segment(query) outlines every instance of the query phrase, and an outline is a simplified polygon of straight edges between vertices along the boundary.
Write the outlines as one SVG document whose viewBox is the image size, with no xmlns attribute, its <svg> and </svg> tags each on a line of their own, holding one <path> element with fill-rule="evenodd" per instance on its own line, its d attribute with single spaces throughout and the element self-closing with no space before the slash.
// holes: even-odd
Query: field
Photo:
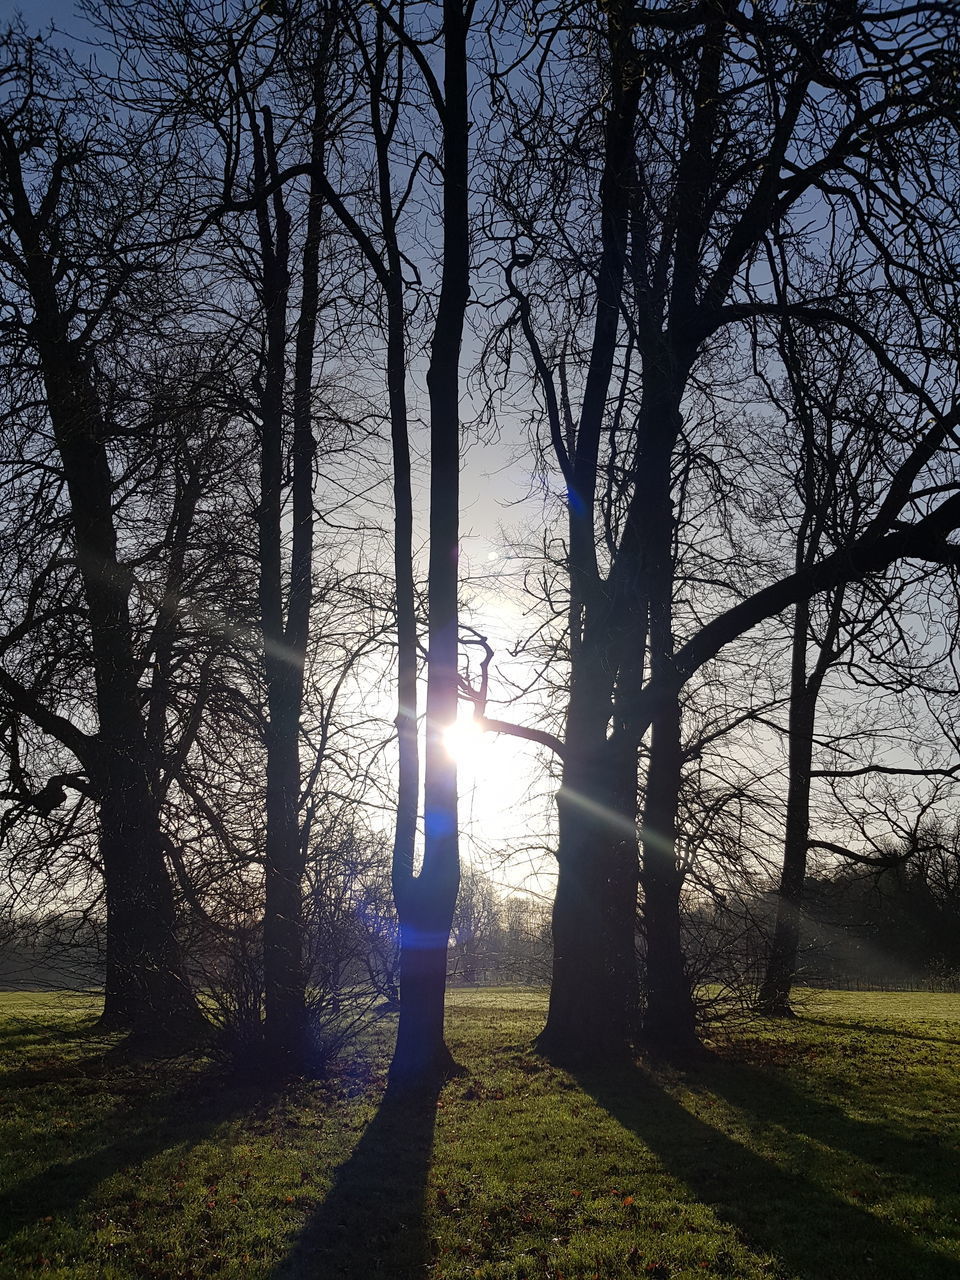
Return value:
<svg viewBox="0 0 960 1280">
<path fill-rule="evenodd" d="M 575 1077 L 546 1066 L 528 1048 L 544 1011 L 543 993 L 496 989 L 451 994 L 450 1041 L 469 1074 L 448 1084 L 436 1101 L 380 1104 L 389 1028 L 333 1081 L 301 1083 L 270 1095 L 204 1062 L 135 1066 L 110 1061 L 109 1043 L 89 1038 L 90 1009 L 67 997 L 0 996 L 0 1276 L 124 1280 L 198 1280 L 211 1276 L 258 1280 L 369 1280 L 580 1280 L 643 1277 L 666 1279 L 960 1280 L 960 996 L 810 993 L 795 1024 L 750 1023 L 723 1031 L 713 1060 L 685 1073 L 644 1067 Z"/>
</svg>

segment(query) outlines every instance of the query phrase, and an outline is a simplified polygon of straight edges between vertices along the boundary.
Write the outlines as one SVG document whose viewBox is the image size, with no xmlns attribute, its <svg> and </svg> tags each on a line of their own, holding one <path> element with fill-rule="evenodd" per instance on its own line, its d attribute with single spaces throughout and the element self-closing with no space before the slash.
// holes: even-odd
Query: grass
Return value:
<svg viewBox="0 0 960 1280">
<path fill-rule="evenodd" d="M 386 1036 L 334 1081 L 300 1083 L 270 1095 L 226 1077 L 208 1064 L 180 1062 L 136 1067 L 110 1061 L 109 1042 L 90 1040 L 90 1005 L 51 997 L 0 996 L 0 1278 L 69 1277 L 74 1280 L 196 1280 L 213 1276 L 257 1280 L 409 1280 L 583 1280 L 631 1277 L 761 1280 L 960 1280 L 960 1120 L 956 1105 L 960 1075 L 960 996 L 810 993 L 796 1023 L 755 1022 L 725 1033 L 714 1060 L 686 1073 L 645 1067 L 575 1076 L 547 1066 L 528 1049 L 545 1009 L 542 993 L 498 990 L 452 993 L 449 1039 L 470 1074 L 449 1084 L 437 1099 L 382 1103 Z"/>
</svg>

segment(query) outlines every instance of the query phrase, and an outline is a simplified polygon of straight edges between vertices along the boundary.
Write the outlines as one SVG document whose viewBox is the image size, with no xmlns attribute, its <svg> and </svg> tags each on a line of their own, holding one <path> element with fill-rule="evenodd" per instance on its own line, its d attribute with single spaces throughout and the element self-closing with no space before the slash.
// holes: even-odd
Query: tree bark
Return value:
<svg viewBox="0 0 960 1280">
<path fill-rule="evenodd" d="M 444 0 L 443 216 L 442 278 L 427 378 L 430 416 L 430 499 L 428 589 L 428 662 L 424 791 L 424 856 L 419 875 L 395 874 L 395 894 L 401 932 L 400 1024 L 390 1075 L 394 1084 L 424 1086 L 456 1069 L 443 1032 L 447 952 L 459 884 L 459 864 L 456 762 L 443 741 L 445 730 L 456 721 L 458 694 L 458 594 L 460 425 L 459 418 L 459 358 L 469 287 L 467 36 L 471 6 L 459 0 Z"/>
<path fill-rule="evenodd" d="M 646 939 L 646 1010 L 643 1029 L 643 1045 L 656 1054 L 671 1058 L 681 1058 L 699 1050 L 692 994 L 685 970 L 681 933 L 680 898 L 683 876 L 676 859 L 676 820 L 681 774 L 680 708 L 676 698 L 667 698 L 654 717 L 642 828 L 644 912 Z"/>
<path fill-rule="evenodd" d="M 176 918 L 174 897 L 165 864 L 159 822 L 143 773 L 128 759 L 115 761 L 108 773 L 99 803 L 100 849 L 103 862 L 107 910 L 106 979 L 104 1005 L 99 1024 L 104 1030 L 131 1030 L 137 1043 L 176 1043 L 193 1038 L 204 1026 L 185 978 L 175 932 Z"/>
<path fill-rule="evenodd" d="M 97 799 L 107 910 L 107 974 L 103 1020 L 105 1028 L 131 1030 L 138 1038 L 159 1039 L 168 1033 L 178 1038 L 201 1031 L 204 1021 L 187 983 L 177 940 L 175 903 L 166 863 L 157 800 L 151 784 L 151 761 L 140 703 L 129 602 L 133 575 L 119 562 L 113 514 L 114 487 L 105 446 L 109 433 L 87 368 L 67 334 L 59 308 L 50 265 L 25 209 L 22 214 L 32 252 L 31 289 L 36 310 L 35 329 L 50 418 L 67 485 L 72 523 L 91 639 L 98 728 L 92 781 Z"/>
<path fill-rule="evenodd" d="M 299 752 L 299 702 L 295 688 L 296 674 L 272 672 L 268 699 L 270 719 L 267 739 L 265 889 L 263 929 L 264 1029 L 266 1055 L 274 1065 L 296 1073 L 306 1066 L 307 1047 L 306 984 L 303 963 L 302 928 L 302 884 L 304 871 L 299 806 L 301 775 Z"/>
<path fill-rule="evenodd" d="M 642 1036 L 647 1049 L 669 1058 L 684 1057 L 699 1050 L 693 998 L 685 970 L 681 931 L 680 897 L 684 878 L 676 857 L 677 817 L 682 771 L 681 710 L 678 692 L 667 692 L 657 700 L 650 724 L 651 735 L 642 826 L 642 872 L 646 942 L 646 1009 Z M 671 461 L 681 421 L 679 389 L 685 381 L 685 372 L 668 379 L 651 378 L 645 390 L 643 420 L 647 429 L 638 467 L 641 477 L 634 495 L 643 579 L 649 602 L 648 621 L 651 682 L 663 680 L 672 667 L 674 648 L 673 625 L 675 585 L 675 564 Z M 634 732 L 638 740 L 643 719 L 637 712 L 639 697 L 633 700 Z M 674 347 L 672 365 L 680 364 Z"/>
<path fill-rule="evenodd" d="M 554 1061 L 571 1064 L 622 1060 L 627 1057 L 636 1031 L 637 985 L 635 946 L 638 867 L 635 820 L 636 802 L 636 757 L 625 757 L 606 742 L 588 753 L 575 752 L 566 765 L 558 803 L 559 832 L 557 889 L 553 909 L 553 971 L 547 1020 L 535 1046 Z"/>
<path fill-rule="evenodd" d="M 788 783 L 783 862 L 778 888 L 777 914 L 770 954 L 757 999 L 757 1011 L 773 1016 L 793 1017 L 790 999 L 799 955 L 801 911 L 808 852 L 811 774 L 814 733 L 819 682 L 806 674 L 806 655 L 809 621 L 809 605 L 803 601 L 795 610 L 791 663 L 791 698 L 788 719 Z"/>
</svg>

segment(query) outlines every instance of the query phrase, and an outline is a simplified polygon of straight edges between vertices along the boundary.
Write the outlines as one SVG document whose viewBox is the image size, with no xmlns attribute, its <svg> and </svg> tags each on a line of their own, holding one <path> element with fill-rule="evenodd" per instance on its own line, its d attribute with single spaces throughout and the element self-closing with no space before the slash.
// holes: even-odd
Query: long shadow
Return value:
<svg viewBox="0 0 960 1280">
<path fill-rule="evenodd" d="M 75 1033 L 51 1034 L 48 1042 L 58 1048 L 74 1043 L 86 1050 L 85 1056 L 46 1058 L 34 1056 L 22 1064 L 0 1073 L 0 1090 L 22 1089 L 106 1078 L 119 1067 L 130 1067 L 135 1060 L 119 1054 L 115 1037 L 96 1037 L 89 1028 Z M 43 1051 L 45 1039 L 30 1042 L 29 1049 Z"/>
<path fill-rule="evenodd" d="M 59 1024 L 51 1025 L 49 1019 L 8 1019 L 0 1028 L 0 1052 L 7 1053 L 28 1049 L 32 1052 L 46 1045 L 59 1045 L 87 1039 L 92 1040 L 109 1038 L 97 1036 L 93 1017 L 78 1020 L 78 1025 L 66 1028 Z"/>
<path fill-rule="evenodd" d="M 580 1085 L 625 1128 L 635 1133 L 660 1159 L 663 1165 L 720 1219 L 733 1226 L 751 1249 L 776 1255 L 792 1276 L 815 1280 L 960 1280 L 960 1264 L 926 1246 L 909 1232 L 852 1205 L 798 1173 L 788 1172 L 691 1114 L 637 1067 L 615 1071 L 580 1074 Z M 714 1088 L 712 1075 L 703 1082 Z"/>
<path fill-rule="evenodd" d="M 349 1158 L 337 1170 L 334 1184 L 270 1280 L 370 1280 L 376 1276 L 396 1280 L 422 1280 L 430 1252 L 424 1217 L 425 1188 L 430 1165 L 439 1088 L 411 1094 L 388 1092 Z"/>
<path fill-rule="evenodd" d="M 69 1215 L 104 1180 L 118 1171 L 136 1166 L 159 1152 L 184 1142 L 193 1146 L 229 1119 L 264 1101 L 265 1091 L 236 1086 L 212 1072 L 181 1086 L 149 1098 L 138 1112 L 132 1112 L 129 1103 L 110 1110 L 72 1135 L 73 1142 L 88 1149 L 85 1154 L 49 1165 L 0 1196 L 0 1244 L 8 1240 L 26 1226 L 46 1216 L 59 1217 Z M 121 1125 L 124 1131 L 118 1138 L 112 1135 Z"/>
<path fill-rule="evenodd" d="M 891 1171 L 910 1178 L 915 1191 L 936 1200 L 947 1189 L 960 1187 L 960 1155 L 954 1147 L 944 1145 L 936 1134 L 908 1135 L 893 1126 L 876 1121 L 855 1119 L 838 1106 L 821 1100 L 795 1088 L 781 1077 L 747 1066 L 723 1064 L 710 1074 L 709 1088 L 745 1113 L 754 1113 L 765 1122 L 778 1125 L 788 1134 L 804 1135 L 827 1147 L 842 1150 L 881 1173 Z"/>
<path fill-rule="evenodd" d="M 843 1021 L 834 1019 L 813 1017 L 806 1014 L 799 1014 L 800 1020 L 805 1023 L 823 1026 L 831 1029 L 838 1028 L 869 1035 L 881 1035 L 929 1043 L 960 1045 L 960 1038 L 934 1034 L 920 1034 L 873 1022 Z"/>
</svg>

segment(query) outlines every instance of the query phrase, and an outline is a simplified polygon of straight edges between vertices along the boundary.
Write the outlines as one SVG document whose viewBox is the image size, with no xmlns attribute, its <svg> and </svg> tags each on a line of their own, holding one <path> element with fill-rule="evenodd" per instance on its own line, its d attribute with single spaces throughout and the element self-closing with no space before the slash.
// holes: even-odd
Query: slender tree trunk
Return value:
<svg viewBox="0 0 960 1280">
<path fill-rule="evenodd" d="M 258 211 L 267 337 L 261 452 L 260 557 L 260 602 L 269 721 L 267 730 L 265 884 L 263 949 L 266 1053 L 274 1064 L 294 1073 L 308 1066 L 309 1040 L 303 948 L 302 901 L 306 856 L 300 813 L 301 769 L 299 747 L 312 596 L 313 550 L 313 466 L 316 448 L 312 427 L 313 366 L 319 303 L 319 269 L 325 129 L 323 53 L 319 53 L 313 69 L 314 110 L 311 131 L 311 180 L 302 258 L 302 287 L 294 355 L 292 448 L 290 453 L 292 545 L 286 608 L 283 587 L 284 392 L 288 340 L 286 330 L 289 295 L 290 218 L 284 206 L 269 111 L 264 112 L 264 134 L 255 133 L 258 178 L 269 177 L 277 187 L 272 204 L 272 227 L 266 204 Z"/>
<path fill-rule="evenodd" d="M 646 940 L 646 1012 L 643 1031 L 644 1045 L 655 1053 L 679 1058 L 699 1049 L 691 988 L 685 972 L 681 933 L 680 898 L 683 878 L 676 859 L 676 822 L 681 773 L 680 708 L 676 697 L 667 697 L 653 720 L 642 829 L 644 913 Z"/>
<path fill-rule="evenodd" d="M 653 713 L 642 828 L 642 871 L 646 941 L 646 1009 L 643 1038 L 646 1048 L 668 1057 L 685 1056 L 699 1049 L 692 995 L 686 974 L 682 945 L 680 904 L 683 876 L 676 857 L 677 817 L 682 770 L 681 711 L 678 692 L 669 687 L 674 651 L 673 624 L 674 596 L 674 529 L 671 460 L 680 423 L 679 390 L 685 378 L 674 370 L 671 379 L 649 378 L 641 421 L 645 423 L 647 438 L 638 464 L 644 481 L 637 486 L 639 540 L 648 599 L 650 678 L 664 688 Z"/>
<path fill-rule="evenodd" d="M 303 1066 L 306 1050 L 306 1016 L 301 934 L 303 857 L 300 840 L 299 799 L 300 784 L 299 733 L 304 654 L 301 646 L 288 643 L 285 624 L 282 547 L 284 407 L 283 398 L 286 371 L 289 234 L 289 218 L 278 191 L 274 201 L 274 226 L 265 207 L 258 209 L 266 331 L 266 364 L 261 404 L 259 539 L 259 600 L 268 713 L 266 733 L 265 878 L 263 949 L 266 1054 L 276 1065 L 295 1072 Z M 267 142 L 254 135 L 258 155 L 271 151 L 267 116 Z M 258 166 L 262 183 L 268 170 L 262 157 Z"/>
<path fill-rule="evenodd" d="M 283 689 L 285 673 L 272 672 L 268 697 L 270 721 L 267 739 L 265 886 L 263 933 L 265 1022 L 264 1027 L 267 1056 L 276 1065 L 295 1072 L 304 1068 L 307 1051 L 306 984 L 303 966 L 302 927 L 302 883 L 304 871 L 299 804 L 301 777 L 299 750 L 299 702 L 296 689 Z M 298 683 L 292 673 L 287 685 Z"/>
<path fill-rule="evenodd" d="M 809 606 L 805 602 L 795 609 L 791 662 L 791 695 L 788 722 L 788 785 L 783 864 L 778 889 L 777 915 L 771 950 L 757 1000 L 758 1010 L 769 1015 L 791 1017 L 790 995 L 796 973 L 799 951 L 802 901 L 808 854 L 810 795 L 813 743 L 819 682 L 815 674 L 808 680 L 806 670 L 806 657 L 809 623 Z"/>
<path fill-rule="evenodd" d="M 393 552 L 397 642 L 397 707 L 398 775 L 396 820 L 392 857 L 392 886 L 397 903 L 413 887 L 420 788 L 418 724 L 418 647 L 413 543 L 414 525 L 412 474 L 406 389 L 407 361 L 403 263 L 398 241 L 390 171 L 390 140 L 383 127 L 382 81 L 387 72 L 383 23 L 377 27 L 376 66 L 378 74 L 371 86 L 371 124 L 376 142 L 378 193 L 384 253 L 383 259 L 370 252 L 385 294 L 387 325 L 386 371 L 391 430 L 393 479 L 394 543 Z M 412 959 L 414 939 L 408 937 L 400 950 L 412 956 L 407 969 L 417 968 Z"/>
<path fill-rule="evenodd" d="M 424 857 L 419 876 L 400 880 L 396 900 L 401 930 L 400 1025 L 390 1076 L 395 1084 L 424 1084 L 455 1069 L 443 1032 L 447 953 L 459 883 L 459 867 L 456 763 L 444 743 L 444 732 L 456 720 L 458 689 L 459 416 L 459 356 L 469 291 L 467 45 L 469 21 L 463 0 L 444 0 L 443 223 L 442 280 L 427 378 L 430 410 L 430 545 L 428 575 L 429 630 L 424 793 Z"/>
</svg>

